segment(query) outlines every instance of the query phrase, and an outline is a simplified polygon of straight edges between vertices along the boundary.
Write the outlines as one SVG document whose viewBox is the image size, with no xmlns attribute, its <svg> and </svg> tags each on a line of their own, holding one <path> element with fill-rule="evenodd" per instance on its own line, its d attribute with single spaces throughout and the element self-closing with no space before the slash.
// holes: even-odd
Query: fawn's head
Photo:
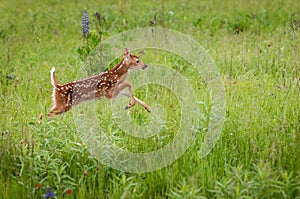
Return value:
<svg viewBox="0 0 300 199">
<path fill-rule="evenodd" d="M 143 63 L 136 55 L 130 53 L 130 50 L 127 48 L 125 48 L 124 53 L 123 60 L 127 66 L 131 69 L 143 69 L 147 68 L 147 64 Z"/>
</svg>

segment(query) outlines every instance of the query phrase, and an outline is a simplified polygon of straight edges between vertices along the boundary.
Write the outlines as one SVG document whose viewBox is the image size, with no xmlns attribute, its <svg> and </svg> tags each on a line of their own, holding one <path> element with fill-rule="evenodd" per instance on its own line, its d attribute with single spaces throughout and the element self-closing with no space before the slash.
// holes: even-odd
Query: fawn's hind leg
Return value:
<svg viewBox="0 0 300 199">
<path fill-rule="evenodd" d="M 55 106 L 55 108 L 54 106 L 48 114 L 48 117 L 52 117 L 52 116 L 61 114 L 70 110 L 71 108 L 71 106 L 65 106 L 61 107 Z"/>
</svg>

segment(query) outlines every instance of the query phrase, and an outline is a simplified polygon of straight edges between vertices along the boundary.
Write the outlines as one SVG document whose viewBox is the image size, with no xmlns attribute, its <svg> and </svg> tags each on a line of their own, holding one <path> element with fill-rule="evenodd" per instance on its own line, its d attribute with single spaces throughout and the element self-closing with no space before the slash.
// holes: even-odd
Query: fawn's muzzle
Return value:
<svg viewBox="0 0 300 199">
<path fill-rule="evenodd" d="M 143 67 L 143 69 L 146 69 L 148 66 L 146 63 Z"/>
</svg>

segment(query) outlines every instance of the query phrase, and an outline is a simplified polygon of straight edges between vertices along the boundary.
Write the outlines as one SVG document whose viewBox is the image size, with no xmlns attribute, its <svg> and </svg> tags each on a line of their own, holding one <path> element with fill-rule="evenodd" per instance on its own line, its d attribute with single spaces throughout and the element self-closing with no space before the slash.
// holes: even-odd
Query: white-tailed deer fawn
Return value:
<svg viewBox="0 0 300 199">
<path fill-rule="evenodd" d="M 132 86 L 129 82 L 125 80 L 129 73 L 129 69 L 144 69 L 148 66 L 146 64 L 140 61 L 138 57 L 130 53 L 129 49 L 125 48 L 123 57 L 122 61 L 110 70 L 84 79 L 79 80 L 64 84 L 59 84 L 56 78 L 55 73 L 55 68 L 53 67 L 51 71 L 51 84 L 54 86 L 52 95 L 53 97 L 53 106 L 51 110 L 48 115 L 49 116 L 57 115 L 68 111 L 74 106 L 82 102 L 96 99 L 100 98 L 104 96 L 109 99 L 114 98 L 118 96 L 123 95 L 131 98 L 131 102 L 127 105 L 125 109 L 133 107 L 137 102 L 143 106 L 150 113 L 150 107 L 144 102 L 140 100 L 133 95 Z M 128 91 L 124 90 L 128 87 Z"/>
</svg>

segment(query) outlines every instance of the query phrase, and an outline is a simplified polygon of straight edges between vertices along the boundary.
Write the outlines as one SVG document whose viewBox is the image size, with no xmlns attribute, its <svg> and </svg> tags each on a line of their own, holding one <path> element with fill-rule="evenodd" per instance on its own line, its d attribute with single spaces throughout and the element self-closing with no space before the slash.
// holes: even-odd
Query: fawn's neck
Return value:
<svg viewBox="0 0 300 199">
<path fill-rule="evenodd" d="M 129 66 L 126 64 L 125 59 L 124 57 L 121 62 L 111 69 L 109 72 L 116 74 L 120 76 L 126 75 L 127 74 L 129 70 Z"/>
</svg>

